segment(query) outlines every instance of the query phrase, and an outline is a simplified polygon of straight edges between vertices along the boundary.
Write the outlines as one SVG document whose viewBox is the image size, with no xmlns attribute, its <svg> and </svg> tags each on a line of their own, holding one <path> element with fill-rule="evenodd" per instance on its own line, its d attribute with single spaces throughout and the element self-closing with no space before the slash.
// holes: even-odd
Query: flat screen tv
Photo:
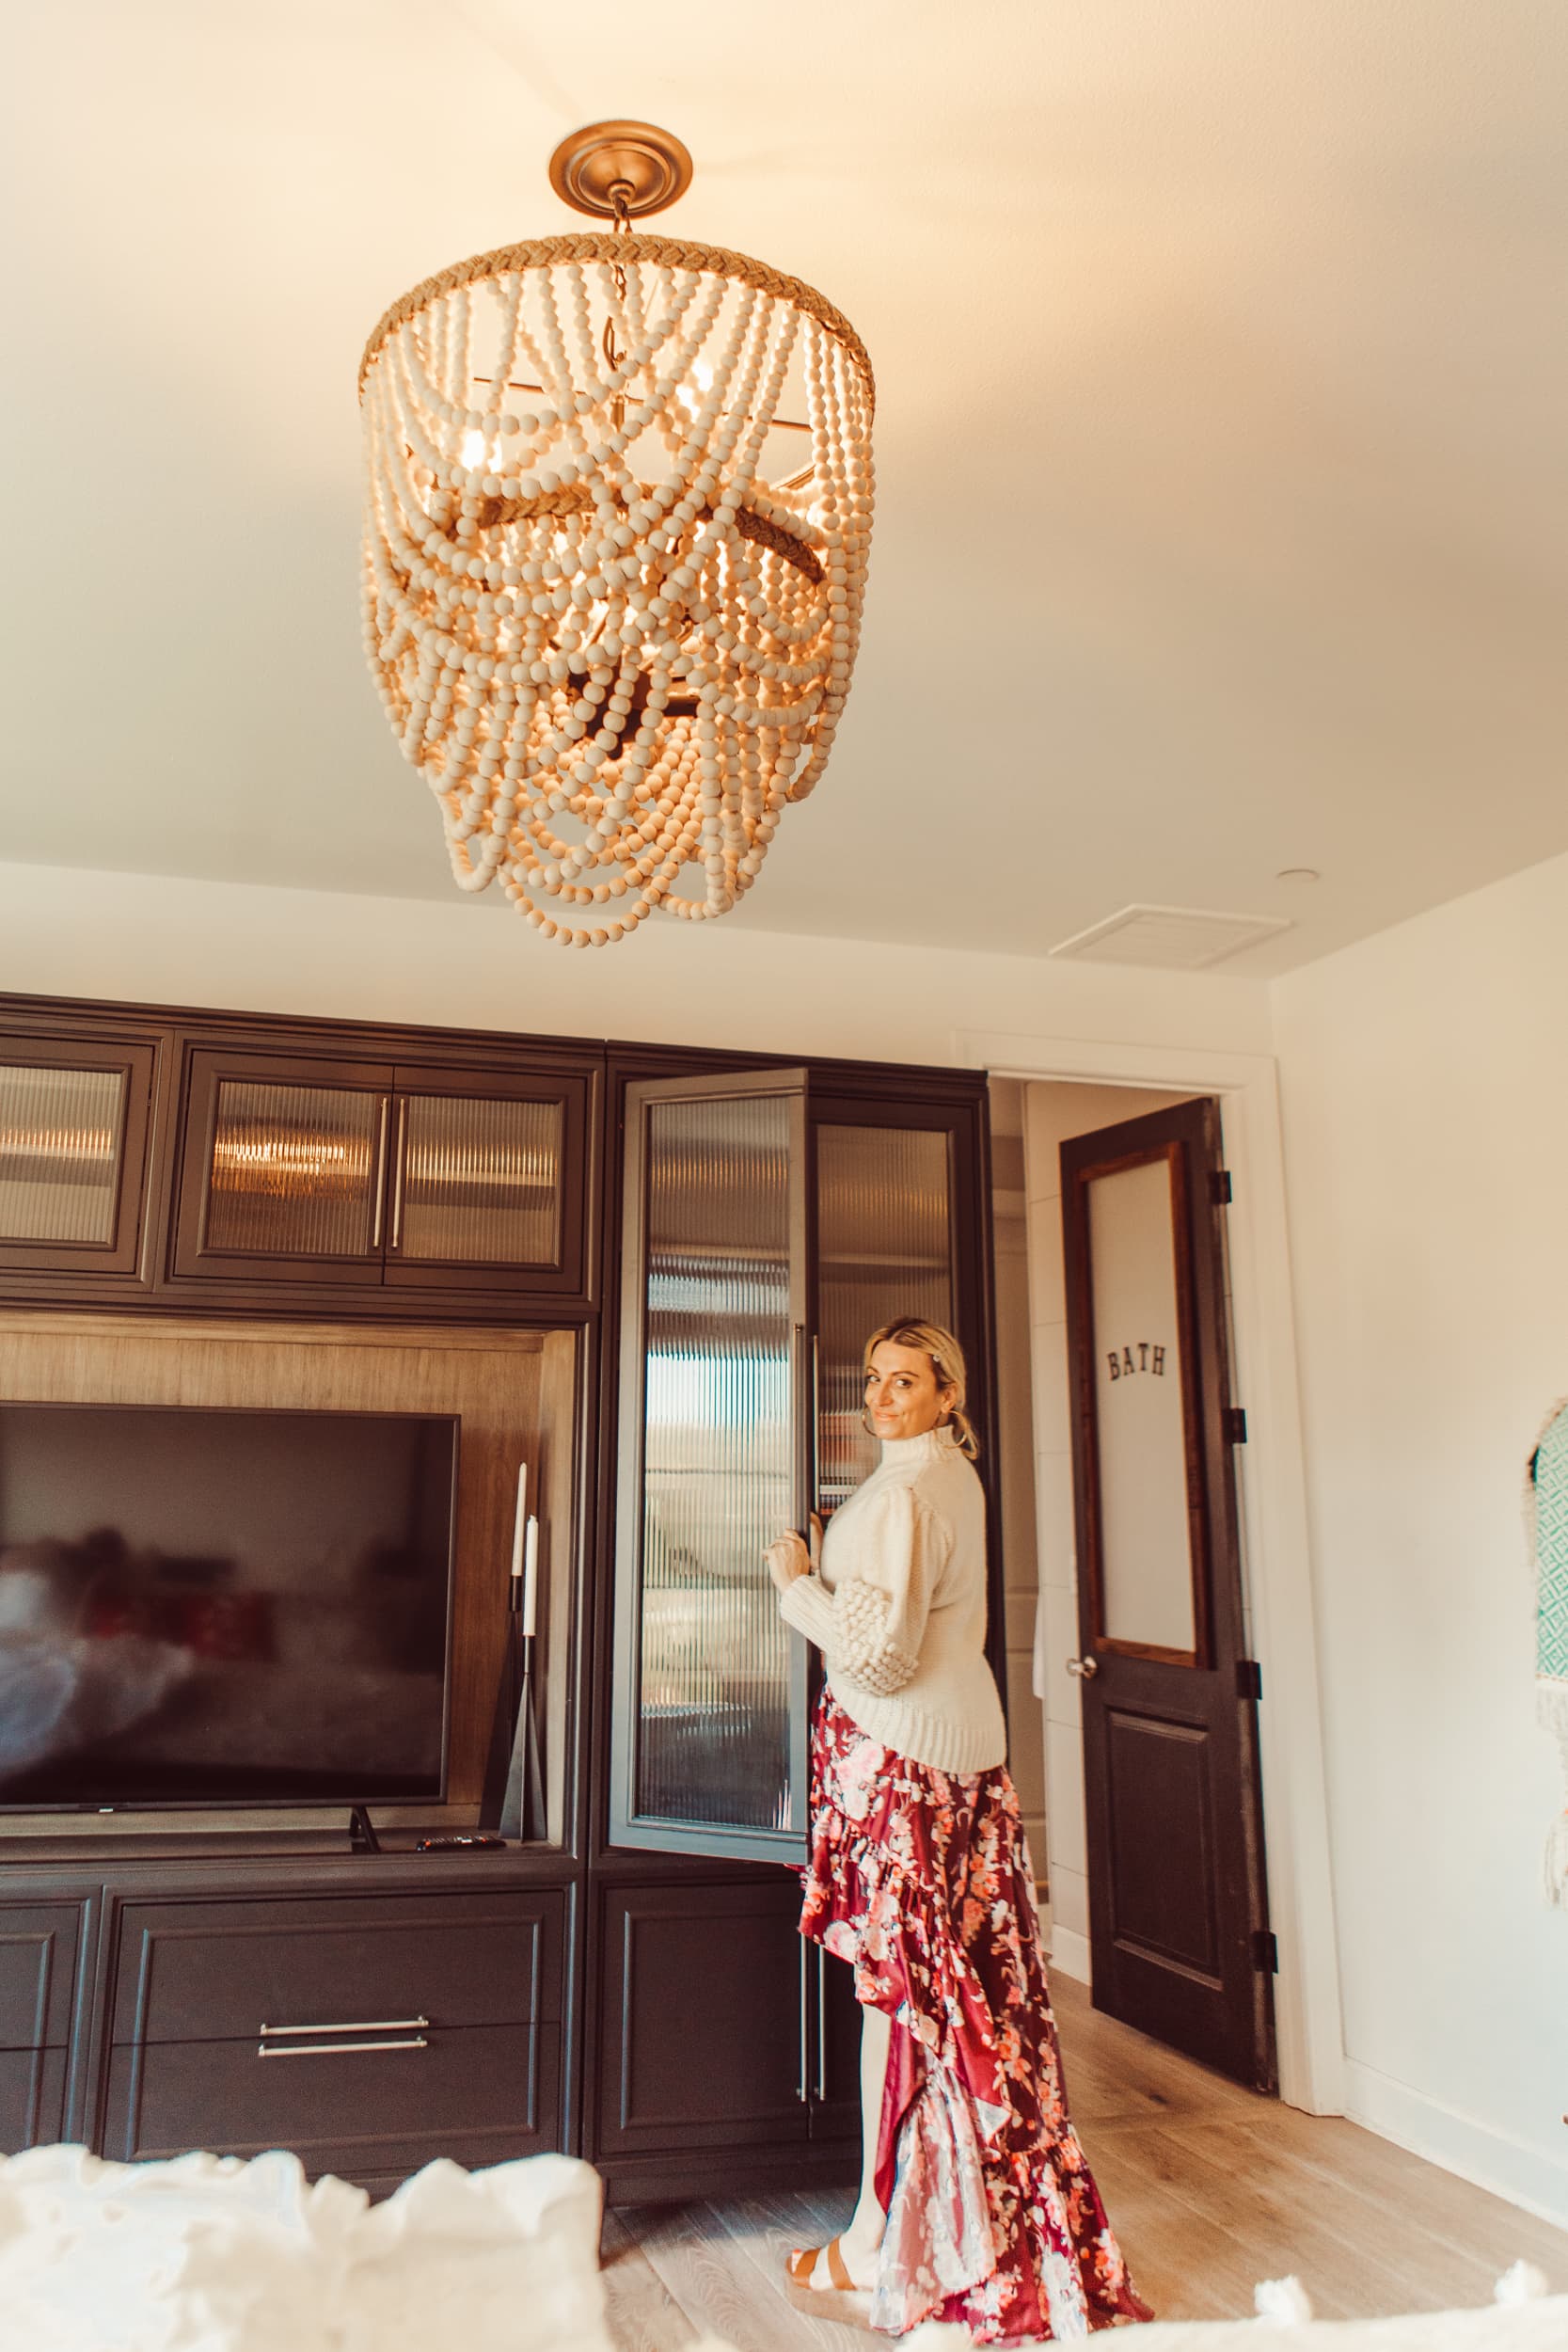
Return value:
<svg viewBox="0 0 1568 2352">
<path fill-rule="evenodd" d="M 441 1799 L 445 1791 L 449 1642 L 458 1423 L 454 1417 L 373 1413 L 0 1403 L 0 1806 L 8 1809 L 338 1805 Z"/>
</svg>

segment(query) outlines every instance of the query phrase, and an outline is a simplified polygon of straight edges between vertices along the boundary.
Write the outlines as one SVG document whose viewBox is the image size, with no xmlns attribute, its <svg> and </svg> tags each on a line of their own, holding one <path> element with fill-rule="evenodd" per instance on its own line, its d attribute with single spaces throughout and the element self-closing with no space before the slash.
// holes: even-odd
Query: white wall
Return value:
<svg viewBox="0 0 1568 2352">
<path fill-rule="evenodd" d="M 1532 1602 L 1521 1544 L 1520 1492 L 1527 1454 L 1544 1410 L 1568 1381 L 1568 858 L 1558 858 L 1290 976 L 1275 986 L 1307 1458 L 1351 2109 L 1361 2121 L 1563 2221 L 1568 2212 L 1568 1916 L 1542 1902 L 1541 1848 L 1561 1797 L 1552 1744 L 1532 1719 Z"/>
<path fill-rule="evenodd" d="M 0 864 L 0 988 L 12 991 L 942 1064 L 958 1064 L 962 1030 L 1044 1028 L 1072 1038 L 1267 1050 L 1268 990 L 1262 981 L 1067 965 L 1045 961 L 769 933 L 734 925 L 646 924 L 629 946 L 566 951 L 539 939 L 503 902 L 459 898 L 410 900 Z"/>
</svg>

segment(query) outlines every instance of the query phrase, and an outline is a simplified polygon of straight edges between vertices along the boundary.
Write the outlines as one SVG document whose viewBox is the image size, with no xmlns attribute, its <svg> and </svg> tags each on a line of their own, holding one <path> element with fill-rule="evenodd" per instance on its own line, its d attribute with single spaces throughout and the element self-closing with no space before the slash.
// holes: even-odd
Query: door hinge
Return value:
<svg viewBox="0 0 1568 2352">
<path fill-rule="evenodd" d="M 1234 1405 L 1224 1407 L 1224 1429 L 1227 1442 L 1232 1445 L 1245 1444 L 1248 1440 L 1246 1409 Z"/>
<path fill-rule="evenodd" d="M 1238 1696 L 1261 1701 L 1262 1692 L 1260 1666 L 1257 1661 L 1247 1658 L 1237 1661 L 1236 1669 Z"/>
<path fill-rule="evenodd" d="M 1273 1931 L 1256 1931 L 1250 1938 L 1254 1968 L 1260 1973 L 1278 1974 L 1278 1953 L 1276 1938 Z"/>
<path fill-rule="evenodd" d="M 1210 1177 L 1211 1199 L 1214 1206 L 1229 1206 L 1233 1200 L 1232 1179 L 1229 1170 L 1224 1168 L 1211 1170 Z"/>
</svg>

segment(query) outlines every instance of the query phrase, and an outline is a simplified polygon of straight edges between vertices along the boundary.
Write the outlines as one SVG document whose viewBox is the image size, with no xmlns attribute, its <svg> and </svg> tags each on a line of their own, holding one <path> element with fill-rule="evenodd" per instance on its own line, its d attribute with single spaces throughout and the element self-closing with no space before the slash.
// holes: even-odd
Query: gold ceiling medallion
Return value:
<svg viewBox="0 0 1568 2352">
<path fill-rule="evenodd" d="M 743 255 L 632 228 L 685 193 L 692 167 L 683 144 L 653 125 L 621 120 L 586 127 L 560 144 L 549 167 L 556 194 L 610 227 L 522 243 L 451 266 L 393 304 L 370 339 L 359 372 L 366 459 L 364 601 L 367 655 L 394 733 L 439 802 L 454 880 L 470 892 L 495 882 L 543 935 L 580 947 L 623 939 L 656 910 L 694 921 L 727 914 L 755 880 L 785 806 L 808 795 L 826 764 L 857 649 L 872 516 L 873 371 L 845 317 L 811 288 Z"/>
<path fill-rule="evenodd" d="M 624 119 L 594 124 L 572 134 L 559 144 L 549 163 L 549 180 L 559 198 L 578 211 L 603 218 L 640 218 L 667 208 L 688 191 L 692 176 L 692 161 L 683 143 L 657 126 Z"/>
</svg>

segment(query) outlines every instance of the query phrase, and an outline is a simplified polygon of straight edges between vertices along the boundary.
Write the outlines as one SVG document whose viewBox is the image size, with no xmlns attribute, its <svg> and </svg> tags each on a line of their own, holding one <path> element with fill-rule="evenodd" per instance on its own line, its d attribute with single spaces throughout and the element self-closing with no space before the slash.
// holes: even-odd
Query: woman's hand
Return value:
<svg viewBox="0 0 1568 2352">
<path fill-rule="evenodd" d="M 805 1542 L 798 1533 L 792 1531 L 779 1538 L 768 1548 L 764 1555 L 771 1580 L 781 1596 L 799 1578 L 810 1572 L 814 1561 Z"/>
</svg>

